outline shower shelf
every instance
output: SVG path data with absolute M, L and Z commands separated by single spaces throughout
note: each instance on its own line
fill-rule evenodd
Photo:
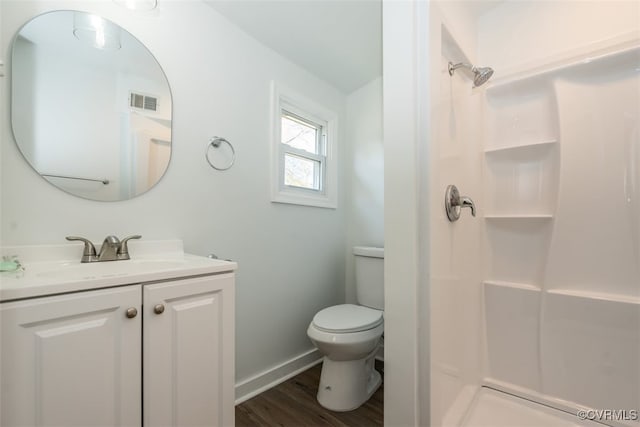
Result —
M 524 144 L 512 145 L 504 147 L 492 148 L 485 149 L 485 154 L 490 155 L 503 153 L 514 152 L 518 150 L 526 149 L 535 147 L 540 148 L 550 146 L 558 142 L 557 138 L 543 141 Z
M 521 283 L 508 281 L 492 280 L 485 280 L 482 282 L 486 285 L 505 287 L 521 289 L 528 290 L 540 291 L 541 288 L 538 286 L 526 283 Z
M 514 215 L 506 214 L 490 214 L 483 217 L 487 220 L 549 220 L 553 218 L 553 214 L 512 214 Z

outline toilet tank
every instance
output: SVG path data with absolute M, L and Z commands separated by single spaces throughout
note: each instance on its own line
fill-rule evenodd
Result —
M 381 310 L 384 310 L 384 248 L 358 246 L 353 248 L 353 252 L 355 256 L 356 297 L 359 304 L 365 306 Z

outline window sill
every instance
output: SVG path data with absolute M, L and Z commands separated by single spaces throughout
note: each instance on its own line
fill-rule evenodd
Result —
M 296 194 L 286 193 L 282 192 L 272 196 L 271 202 L 273 203 L 294 204 L 304 206 L 332 209 L 337 209 L 337 202 L 329 197 L 323 196 Z

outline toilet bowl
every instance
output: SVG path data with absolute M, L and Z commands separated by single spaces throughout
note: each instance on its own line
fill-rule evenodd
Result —
M 383 319 L 384 299 L 384 248 L 358 246 L 353 248 L 355 259 L 356 298 L 359 305 L 349 304 L 341 304 L 326 308 L 317 313 L 308 327 L 307 334 L 324 358 L 317 399 L 322 406 L 333 411 L 349 411 L 355 409 L 367 401 L 383 382 L 381 376 L 374 368 L 375 356 L 380 345 L 384 327 Z
M 315 315 L 307 331 L 309 337 L 324 357 L 317 397 L 318 401 L 323 407 L 335 411 L 349 411 L 355 409 L 368 400 L 381 384 L 381 376 L 374 368 L 375 357 L 383 334 L 383 311 L 372 308 L 350 304 L 341 304 L 323 309 Z

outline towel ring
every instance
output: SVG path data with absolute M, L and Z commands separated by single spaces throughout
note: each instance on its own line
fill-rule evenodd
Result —
M 214 169 L 221 171 L 224 171 L 230 169 L 234 165 L 235 161 L 235 149 L 229 141 L 224 138 L 215 136 L 210 139 L 205 152 L 205 158 L 210 166 Z M 220 147 L 222 143 L 226 143 L 231 150 L 232 156 L 229 165 L 225 167 L 221 167 L 215 166 L 209 158 L 209 151 L 211 147 L 218 148 Z

